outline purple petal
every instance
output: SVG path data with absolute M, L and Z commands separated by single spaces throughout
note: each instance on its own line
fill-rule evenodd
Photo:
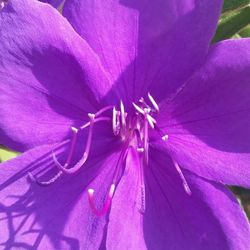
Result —
M 58 6 L 59 8 L 59 5 L 64 1 L 62 0 L 38 0 L 41 2 L 48 3 L 57 8 Z
M 0 13 L 0 35 L 1 39 L 0 48 L 0 93 L 1 106 L 0 111 L 1 143 L 20 151 L 41 144 L 48 144 L 61 139 L 69 133 L 70 126 L 83 123 L 87 118 L 87 113 L 97 109 L 97 102 L 106 92 L 105 88 L 108 88 L 107 79 L 97 57 L 83 39 L 79 37 L 66 20 L 53 7 L 35 1 L 23 0 L 10 0 Z
M 147 175 L 149 195 L 147 197 L 148 211 L 145 217 L 145 239 L 148 239 L 148 246 L 154 249 L 164 249 L 164 246 L 169 246 L 170 249 L 177 245 L 176 249 L 243 249 L 250 244 L 250 233 L 248 221 L 237 201 L 222 185 L 207 181 L 187 172 L 183 172 L 187 182 L 193 194 L 189 195 L 183 190 L 181 180 L 171 165 L 171 161 L 158 153 L 153 151 L 154 162 L 149 168 Z
M 249 187 L 250 173 L 249 162 L 250 164 L 250 97 L 250 39 L 242 39 L 222 42 L 212 47 L 205 63 L 201 70 L 195 74 L 175 97 L 170 105 L 163 105 L 158 124 L 161 130 L 169 135 L 169 139 L 164 145 L 170 150 L 176 159 L 182 166 L 199 175 L 217 181 L 232 185 L 239 185 Z
M 30 181 L 27 177 L 28 171 L 36 174 L 39 178 L 44 180 L 50 177 L 55 173 L 55 169 L 51 155 L 51 150 L 56 146 L 41 146 L 28 151 L 16 159 L 0 164 L 0 246 L 5 249 L 68 249 L 98 249 L 102 241 L 106 221 L 106 217 L 96 217 L 92 212 L 89 206 L 86 189 L 91 188 L 95 188 L 95 201 L 97 205 L 101 207 L 112 180 L 114 171 L 119 155 L 119 151 L 111 151 L 115 148 L 111 147 L 101 154 L 100 150 L 104 147 L 97 148 L 95 157 L 91 159 L 79 174 L 72 176 L 63 176 L 53 184 L 47 187 L 41 187 Z M 56 151 L 60 161 L 65 158 L 63 153 L 64 147 L 62 146 Z
M 140 208 L 139 204 L 141 200 L 140 194 L 139 175 L 138 169 L 140 164 L 137 153 L 131 148 L 128 153 L 126 161 L 126 166 L 124 175 L 120 181 L 115 193 L 112 203 L 111 211 L 109 216 L 109 220 L 106 245 L 107 249 L 145 249 L 145 243 L 143 233 L 143 215 L 138 212 Z
M 184 174 L 192 193 L 190 196 L 184 191 L 181 180 L 173 166 L 171 159 L 164 155 L 158 151 L 151 149 L 149 166 L 145 168 L 146 192 L 146 209 L 144 214 L 139 213 L 137 201 L 139 186 L 139 181 L 138 165 L 135 158 L 128 162 L 127 170 L 119 185 L 113 201 L 108 228 L 107 247 L 112 247 L 119 250 L 122 245 L 126 249 L 167 249 L 175 249 L 179 250 L 188 249 L 201 249 L 210 250 L 233 249 L 245 249 L 250 243 L 250 234 L 249 225 L 245 216 L 237 201 L 230 192 L 221 185 L 201 178 L 185 170 Z
M 172 1 L 159 0 L 155 1 L 145 0 L 136 1 L 128 0 L 117 1 L 111 0 L 106 1 L 100 0 L 96 1 L 88 0 L 83 1 L 79 0 L 66 0 L 63 13 L 75 29 L 91 46 L 99 56 L 104 66 L 116 84 L 113 91 L 121 98 L 129 101 L 136 100 L 146 93 L 149 87 L 153 95 L 159 99 L 165 96 L 169 96 L 179 86 L 184 82 L 187 78 L 204 59 L 211 39 L 215 30 L 222 3 L 221 0 L 212 1 L 208 0 L 190 0 Z M 163 92 L 161 88 L 165 88 Z

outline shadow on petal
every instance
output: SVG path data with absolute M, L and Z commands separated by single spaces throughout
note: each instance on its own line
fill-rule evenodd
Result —
M 32 172 L 36 177 L 42 180 L 46 180 L 52 176 L 58 171 L 55 167 L 50 152 L 52 146 L 45 146 L 27 152 L 14 160 L 5 163 L 1 165 L 1 174 L 5 180 L 1 186 L 0 223 L 2 229 L 0 233 L 1 242 L 0 245 L 8 249 L 15 247 L 25 246 L 28 249 L 36 249 L 37 247 L 61 249 L 80 249 L 80 246 L 91 247 L 91 244 L 101 245 L 103 234 L 103 229 L 106 223 L 106 217 L 96 218 L 89 207 L 86 190 L 89 185 L 96 190 L 96 203 L 98 207 L 102 205 L 108 191 L 113 175 L 113 171 L 119 152 L 113 154 L 108 149 L 102 153 L 97 150 L 95 155 L 77 175 L 73 176 L 64 176 L 48 187 L 41 187 L 30 181 L 27 176 L 28 172 Z M 61 161 L 66 160 L 63 152 L 64 148 L 54 149 Z

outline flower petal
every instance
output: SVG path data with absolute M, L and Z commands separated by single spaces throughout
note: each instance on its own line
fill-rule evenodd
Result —
M 139 246 L 139 249 L 166 249 L 166 245 L 170 249 L 182 250 L 183 249 L 201 249 L 210 250 L 233 249 L 246 249 L 250 242 L 250 234 L 249 225 L 245 216 L 238 203 L 231 193 L 220 184 L 216 184 L 210 181 L 201 178 L 187 171 L 183 171 L 192 194 L 188 195 L 184 190 L 181 179 L 174 168 L 171 159 L 157 150 L 151 149 L 149 166 L 145 168 L 146 192 L 146 209 L 143 215 L 139 212 L 136 202 L 136 193 L 139 184 L 138 179 L 138 164 L 134 161 L 129 167 L 118 187 L 119 191 L 115 195 L 112 206 L 108 228 L 107 246 L 111 246 L 114 248 L 119 248 L 120 241 L 124 243 L 125 249 L 138 249 L 133 247 Z
M 96 55 L 83 39 L 75 32 L 67 21 L 51 6 L 32 0 L 10 0 L 0 13 L 0 98 L 1 106 L 0 111 L 1 143 L 20 151 L 37 145 L 46 144 L 62 139 L 69 133 L 70 126 L 78 124 L 87 119 L 87 112 L 93 112 L 98 106 L 97 100 L 106 93 L 102 87 L 108 85 L 106 76 Z
M 119 151 L 112 151 L 113 147 L 102 155 L 100 153 L 101 148 L 97 151 L 98 155 L 90 160 L 82 171 L 78 174 L 74 176 L 64 176 L 48 187 L 41 187 L 29 181 L 26 174 L 30 171 L 37 173 L 41 180 L 53 175 L 53 164 L 50 151 L 54 146 L 41 146 L 28 151 L 15 159 L 4 163 L 0 165 L 0 229 L 0 246 L 5 249 L 23 248 L 30 249 L 98 249 L 102 241 L 106 220 L 105 216 L 98 218 L 93 214 L 89 206 L 86 189 L 88 188 L 95 188 L 95 201 L 98 206 L 102 206 L 107 192 L 113 176 L 113 171 L 119 156 Z M 60 161 L 63 156 L 61 146 L 57 151 Z
M 64 1 L 62 0 L 38 0 L 41 2 L 48 3 L 57 8 L 58 6 L 59 8 L 59 5 Z
M 149 85 L 151 93 L 158 99 L 171 94 L 195 69 L 203 60 L 207 52 L 208 47 L 215 30 L 222 3 L 221 0 L 212 1 L 208 0 L 190 0 L 172 1 L 159 0 L 155 1 L 145 0 L 136 1 L 130 0 L 98 0 L 93 2 L 92 0 L 66 0 L 63 12 L 64 16 L 68 19 L 77 32 L 88 42 L 99 56 L 104 66 L 109 73 L 116 84 L 113 91 L 117 93 L 118 97 L 130 102 L 139 98 L 147 92 Z M 164 86 L 164 91 L 160 90 Z
M 138 155 L 132 147 L 128 152 L 126 162 L 126 166 L 124 175 L 120 181 L 117 188 L 115 192 L 109 217 L 109 221 L 107 235 L 106 245 L 107 249 L 146 249 L 143 233 L 143 215 L 138 212 L 140 208 L 136 202 L 140 201 L 141 197 L 137 194 L 140 194 L 139 173 L 138 171 L 140 163 L 139 160 Z
M 153 249 L 164 249 L 164 246 L 169 246 L 170 249 L 177 245 L 176 249 L 219 249 L 246 249 L 250 242 L 250 233 L 249 224 L 245 215 L 238 203 L 231 193 L 221 185 L 208 181 L 188 172 L 183 172 L 192 193 L 190 196 L 185 192 L 180 178 L 168 159 L 160 153 L 152 151 L 152 156 L 155 161 L 151 164 L 147 173 L 148 187 L 147 205 L 148 211 L 145 216 L 145 221 L 144 225 L 145 231 L 145 239 L 148 239 L 147 245 Z
M 159 128 L 165 133 L 169 135 L 169 139 L 165 144 L 172 153 L 178 162 L 184 167 L 192 171 L 201 176 L 227 184 L 234 185 L 241 185 L 246 187 L 250 187 L 250 170 L 249 166 L 250 160 L 250 65 L 250 39 L 242 39 L 222 42 L 212 47 L 209 54 L 206 62 L 199 72 L 196 73 L 179 92 L 172 101 L 170 105 L 166 104 L 162 106 L 162 113 L 158 119 Z

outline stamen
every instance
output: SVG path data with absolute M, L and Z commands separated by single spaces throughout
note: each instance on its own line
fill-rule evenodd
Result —
M 151 108 L 149 107 L 142 109 L 144 110 L 144 114 L 149 114 L 151 110 Z
M 169 135 L 165 134 L 167 135 L 162 136 L 162 140 L 165 141 L 167 141 L 169 139 Z
M 100 118 L 95 118 L 94 123 L 96 123 L 102 121 L 110 121 L 110 118 L 108 117 L 98 117 Z M 82 130 L 90 126 L 90 122 L 88 122 L 86 123 L 79 128 L 81 130 Z
M 47 181 L 40 181 L 30 172 L 28 172 L 28 175 L 31 180 L 32 181 L 41 186 L 45 186 L 45 187 L 50 185 L 54 183 L 56 181 L 61 177 L 63 172 L 61 171 L 60 171 L 49 180 Z
M 146 113 L 145 115 L 148 122 L 151 128 L 154 129 L 154 125 L 156 122 L 156 121 L 153 117 Z
M 159 106 L 158 105 L 150 93 L 148 93 L 148 97 L 152 104 L 154 108 L 158 113 L 159 111 Z
M 183 174 L 179 165 L 174 159 L 173 161 L 174 165 L 179 175 L 182 180 L 184 189 L 187 194 L 189 195 L 193 194 L 192 193 L 189 187 L 184 175 Z
M 145 157 L 145 162 L 147 166 L 148 164 L 148 125 L 149 123 L 147 121 L 147 114 L 145 114 L 144 125 L 144 139 L 143 137 L 144 141 L 144 145 L 145 155 L 144 153 Z
M 132 103 L 134 107 L 137 111 L 143 115 L 145 114 L 144 111 L 144 110 L 134 103 Z
M 142 96 L 139 100 L 139 101 L 143 106 L 141 107 L 148 108 L 150 109 L 150 107 L 145 101 L 143 97 Z
M 139 208 L 139 212 L 144 213 L 146 209 L 146 200 L 145 189 L 144 176 L 144 172 L 143 161 L 142 157 L 144 152 L 144 148 L 137 148 L 137 150 L 140 154 L 140 172 L 139 170 L 140 176 L 140 197 Z
M 140 148 L 142 147 L 138 148 L 137 147 L 137 151 L 140 153 L 143 153 L 144 152 L 144 148 Z
M 97 117 L 101 114 L 108 110 L 114 109 L 112 108 L 115 106 L 110 105 L 108 106 L 107 106 L 103 108 L 97 112 L 95 113 L 95 117 Z
M 147 117 L 148 116 L 147 118 L 151 120 L 153 124 L 156 124 L 157 123 L 155 119 L 150 115 L 148 113 Z
M 124 106 L 122 100 L 120 103 L 121 116 L 121 120 L 123 129 L 125 128 L 126 124 L 125 115 L 125 111 Z
M 109 193 L 104 204 L 103 208 L 99 210 L 99 209 L 96 208 L 93 197 L 94 195 L 94 189 L 88 189 L 88 198 L 90 206 L 93 211 L 94 214 L 98 216 L 102 216 L 106 214 L 110 208 L 112 201 L 113 196 L 115 191 L 115 184 L 112 184 L 110 187 Z
M 77 137 L 78 129 L 74 127 L 71 127 L 73 134 L 71 142 L 71 144 L 68 156 L 65 165 L 64 163 L 64 168 L 67 168 L 71 161 L 73 154 L 75 150 L 76 142 Z M 59 165 L 57 164 L 61 165 L 58 161 L 54 152 L 52 152 L 53 159 L 56 164 Z
M 138 149 L 143 147 L 143 142 L 141 136 L 141 135 L 138 129 L 135 129 L 134 132 L 136 136 L 137 140 L 137 144 L 138 146 L 139 148 L 137 149 L 138 153 L 139 152 L 141 151 L 138 151 L 138 150 L 142 150 L 140 149 Z M 143 149 L 144 151 L 144 148 Z
M 117 112 L 115 107 L 113 107 L 113 111 L 112 124 L 113 132 L 116 137 L 119 133 L 119 130 L 117 126 L 117 119 L 116 121 L 117 117 Z
M 144 104 L 145 102 L 143 97 L 142 96 L 139 100 L 140 103 Z
M 66 161 L 65 166 L 68 166 L 70 163 L 75 149 L 77 136 L 78 130 L 77 128 L 73 127 L 71 127 L 73 134 L 73 135 L 72 139 L 69 153 Z
M 144 213 L 146 209 L 146 198 L 145 189 L 145 185 L 141 185 L 140 188 L 140 192 L 141 204 L 139 206 L 139 211 L 140 213 Z
M 7 3 L 7 0 L 0 0 L 0 10 L 4 8 L 4 7 Z
M 78 172 L 84 164 L 86 161 L 88 157 L 90 149 L 93 132 L 93 128 L 95 115 L 90 113 L 88 115 L 90 119 L 90 125 L 89 132 L 85 149 L 83 156 L 76 164 L 75 166 L 69 169 L 66 168 L 69 164 L 67 161 L 64 166 L 61 165 L 57 159 L 55 154 L 54 153 L 52 154 L 53 158 L 54 161 L 57 167 L 62 171 L 67 174 L 74 174 Z

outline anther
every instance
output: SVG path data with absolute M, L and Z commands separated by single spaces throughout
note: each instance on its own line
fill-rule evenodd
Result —
M 141 148 L 137 148 L 137 152 L 142 153 L 144 153 L 144 148 L 140 147 Z
M 140 213 L 144 213 L 146 209 L 146 200 L 145 189 L 145 185 L 141 185 L 140 188 L 140 200 L 139 211 Z
M 65 165 L 69 165 L 70 163 L 75 149 L 77 136 L 78 130 L 77 128 L 73 127 L 71 127 L 71 129 L 73 133 L 71 144 L 70 149 Z
M 109 194 L 108 192 L 108 197 L 107 197 L 103 207 L 101 208 L 103 209 L 97 209 L 95 205 L 93 197 L 94 195 L 94 189 L 88 189 L 88 198 L 90 206 L 93 211 L 94 214 L 98 216 L 102 216 L 106 214 L 110 208 L 112 201 L 113 196 L 115 191 L 115 184 L 112 184 L 110 187 Z
M 145 101 L 143 97 L 142 96 L 139 100 L 139 102 L 142 106 L 141 107 L 152 109 L 150 107 Z
M 154 108 L 158 113 L 159 111 L 159 106 L 158 105 L 150 93 L 148 93 L 148 97 L 152 104 Z
M 100 115 L 106 111 L 111 110 L 109 109 L 113 109 L 113 106 L 109 105 L 110 106 L 107 106 L 101 109 L 97 112 L 95 114 L 90 114 L 93 115 L 95 116 L 95 120 L 94 121 L 95 123 L 101 121 L 110 121 L 110 118 L 108 117 L 99 117 Z M 80 127 L 81 130 L 86 128 L 86 127 L 90 126 L 90 122 L 88 122 L 86 123 Z M 89 115 L 89 114 L 91 113 L 87 114 Z
M 115 107 L 113 107 L 113 111 L 112 124 L 113 131 L 114 135 L 118 136 L 117 135 L 119 134 L 119 130 L 117 124 L 117 112 Z
M 148 114 L 145 114 L 147 120 L 151 128 L 154 129 L 154 125 L 156 122 L 156 121 L 153 117 Z
M 28 172 L 28 175 L 32 182 L 33 182 L 39 185 L 40 186 L 44 186 L 44 187 L 48 186 L 52 184 L 56 181 L 61 177 L 63 172 L 61 171 L 60 171 L 50 179 L 47 181 L 40 181 L 30 172 Z
M 179 165 L 174 159 L 173 161 L 174 165 L 181 179 L 182 179 L 183 187 L 185 191 L 188 195 L 191 195 L 192 193 L 189 187 L 184 175 L 183 174 Z
M 124 129 L 126 125 L 125 112 L 124 106 L 122 100 L 120 103 L 121 117 L 121 121 L 123 129 Z
M 132 103 L 134 107 L 137 111 L 143 115 L 145 114 L 144 110 L 134 103 Z
M 161 137 L 163 141 L 167 141 L 169 139 L 169 135 L 165 134 L 167 135 L 165 135 Z
M 3 7 L 4 9 L 4 7 L 7 3 L 7 0 L 0 0 L 0 11 Z
M 75 150 L 76 142 L 77 137 L 78 129 L 74 127 L 71 127 L 71 129 L 73 133 L 72 140 L 71 139 L 71 144 L 67 159 L 64 165 L 64 168 L 68 168 L 67 167 L 70 163 L 73 156 L 74 150 Z M 56 164 L 57 165 L 61 165 L 58 161 L 56 157 L 54 152 L 52 152 L 52 156 L 54 161 Z
M 143 143 L 143 147 L 145 151 L 145 162 L 147 166 L 148 164 L 148 159 L 149 161 L 148 152 L 148 125 L 149 123 L 147 121 L 147 115 L 145 112 L 144 125 L 144 134 Z
M 93 121 L 95 117 L 95 114 L 91 113 L 88 113 L 88 118 L 89 116 L 90 121 Z
M 151 110 L 152 109 L 148 107 L 143 109 L 144 110 L 144 114 L 149 114 Z
M 143 109 L 144 111 L 144 115 L 149 124 L 152 129 L 154 129 L 154 125 L 156 122 L 156 121 L 150 114 L 151 109 L 149 108 L 145 108 Z
M 145 152 L 144 148 L 140 147 L 136 149 L 140 154 L 140 169 L 139 173 L 140 181 L 140 187 L 138 201 L 138 209 L 140 213 L 144 213 L 146 209 L 146 198 L 145 191 L 144 174 L 144 170 L 143 157 L 143 153 Z
M 90 149 L 93 132 L 93 128 L 94 122 L 95 114 L 89 113 L 88 116 L 90 120 L 89 132 L 88 136 L 84 153 L 82 157 L 76 164 L 74 167 L 67 169 L 69 163 L 68 159 L 64 165 L 64 166 L 60 164 L 56 157 L 57 156 L 53 153 L 52 155 L 54 162 L 59 169 L 63 172 L 67 174 L 74 174 L 78 172 L 84 164 L 86 161 L 88 157 Z
M 140 103 L 144 104 L 145 102 L 143 97 L 142 96 L 139 100 Z

